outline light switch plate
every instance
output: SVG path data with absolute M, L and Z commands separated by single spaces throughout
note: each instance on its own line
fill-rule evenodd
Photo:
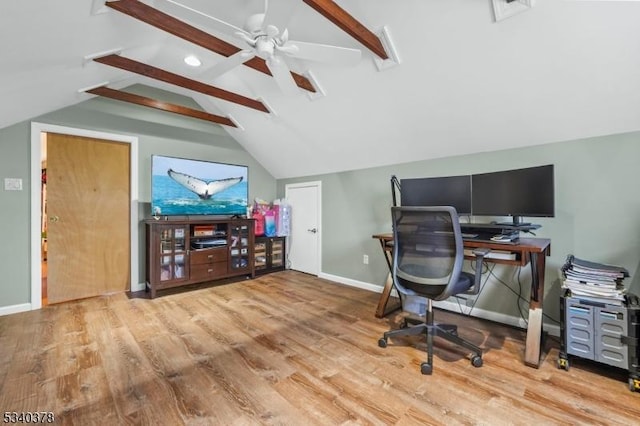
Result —
M 4 181 L 4 189 L 7 191 L 21 191 L 22 189 L 22 179 L 20 178 L 5 178 Z

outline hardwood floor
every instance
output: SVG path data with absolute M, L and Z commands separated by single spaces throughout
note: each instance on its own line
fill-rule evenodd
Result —
M 288 270 L 252 280 L 163 294 L 154 300 L 118 294 L 49 306 L 40 310 L 0 317 L 0 412 L 53 411 L 57 424 L 241 425 L 260 424 L 301 425 L 367 424 L 394 425 L 437 424 L 531 425 L 548 424 L 640 424 L 640 393 L 629 392 L 626 372 L 575 359 L 569 371 L 556 369 L 558 342 L 547 338 L 545 358 L 537 370 L 523 364 L 525 331 L 438 310 L 436 320 L 459 323 L 459 334 L 484 348 L 484 367 L 473 368 L 465 352 L 436 338 L 433 376 L 422 376 L 418 365 L 426 357 L 421 339 L 390 341 L 387 349 L 378 348 L 377 339 L 400 320 L 399 314 L 382 319 L 373 317 L 379 295 Z

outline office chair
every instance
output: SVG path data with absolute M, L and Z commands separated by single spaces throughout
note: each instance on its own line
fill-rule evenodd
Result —
M 434 322 L 432 302 L 446 299 L 460 293 L 477 294 L 479 290 L 483 257 L 490 251 L 482 248 L 474 252 L 476 256 L 476 275 L 462 271 L 464 256 L 463 242 L 457 213 L 454 207 L 447 206 L 435 207 L 392 207 L 392 216 L 394 243 L 392 277 L 397 290 L 405 297 L 416 296 L 426 298 L 425 322 L 408 327 L 406 319 L 400 329 L 388 331 L 377 343 L 383 348 L 387 346 L 387 339 L 391 337 L 425 334 L 427 338 L 427 361 L 421 364 L 421 374 L 431 374 L 433 363 L 433 337 L 439 336 L 472 352 L 471 362 L 474 367 L 482 367 L 482 352 L 480 348 L 458 336 L 456 324 L 441 324 Z

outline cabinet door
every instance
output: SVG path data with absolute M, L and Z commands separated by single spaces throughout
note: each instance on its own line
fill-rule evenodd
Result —
M 188 271 L 186 270 L 188 263 L 188 254 L 187 250 L 188 238 L 188 227 L 177 225 L 173 226 L 167 225 L 159 227 L 158 232 L 159 256 L 158 254 L 159 265 L 157 265 L 159 272 L 158 278 L 161 283 L 165 283 L 183 281 L 188 278 Z
M 567 353 L 571 355 L 576 355 L 586 359 L 594 360 L 594 346 L 595 342 L 594 331 L 594 307 L 578 302 L 580 300 L 565 298 L 566 308 L 566 317 L 565 326 Z
M 596 361 L 624 369 L 629 369 L 629 352 L 628 344 L 621 338 L 628 335 L 628 329 L 627 308 L 622 306 L 608 306 L 604 307 L 596 307 L 594 313 L 594 325 L 596 332 L 594 359 Z
M 229 267 L 231 274 L 243 271 L 251 272 L 253 259 L 251 256 L 252 252 L 250 246 L 250 234 L 251 228 L 248 222 L 231 223 L 229 250 Z
M 254 247 L 254 260 L 255 258 L 254 264 L 256 272 L 262 271 L 267 268 L 267 241 L 263 238 L 257 238 Z
M 284 238 L 279 238 L 277 239 L 272 239 L 271 244 L 270 263 L 272 268 L 277 269 L 284 267 Z

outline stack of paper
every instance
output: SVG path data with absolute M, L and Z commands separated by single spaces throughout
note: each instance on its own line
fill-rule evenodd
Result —
M 571 291 L 572 296 L 599 302 L 622 305 L 626 290 L 623 284 L 623 279 L 630 276 L 625 268 L 577 259 L 574 255 L 569 255 L 565 264 L 562 268 L 564 279 L 562 287 Z

